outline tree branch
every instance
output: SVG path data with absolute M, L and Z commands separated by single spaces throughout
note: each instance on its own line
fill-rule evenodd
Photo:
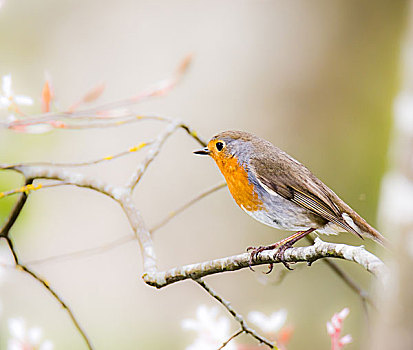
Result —
M 347 273 L 341 268 L 333 261 L 329 259 L 323 259 L 323 262 L 344 281 L 344 283 L 348 285 L 352 290 L 358 294 L 361 300 L 364 309 L 367 316 L 367 309 L 366 302 L 375 308 L 376 308 L 375 304 L 369 296 L 368 292 L 363 289 L 352 279 L 348 273 Z M 306 235 L 306 239 L 313 245 L 316 241 L 311 237 Z
M 3 226 L 0 231 L 0 237 L 8 237 L 10 229 L 13 226 L 21 212 L 26 202 L 28 197 L 27 193 L 23 192 L 13 208 L 7 220 Z M 30 178 L 25 180 L 25 186 L 30 185 L 33 183 L 33 179 Z
M 184 204 L 177 209 L 169 213 L 169 215 L 167 216 L 158 223 L 153 226 L 150 230 L 152 234 L 159 229 L 165 225 L 176 216 L 184 211 L 196 203 L 200 200 L 221 189 L 227 186 L 226 182 L 222 182 L 202 192 L 201 193 Z
M 291 248 L 286 250 L 284 255 L 285 261 L 290 263 L 303 262 L 307 262 L 309 265 L 318 259 L 331 257 L 356 262 L 384 282 L 388 273 L 387 269 L 383 262 L 374 255 L 367 251 L 362 246 L 357 247 L 341 244 L 327 243 L 316 237 L 314 246 Z M 241 254 L 205 262 L 178 267 L 162 272 L 145 272 L 142 277 L 147 284 L 157 288 L 161 288 L 176 282 L 187 279 L 198 279 L 208 275 L 230 271 L 234 271 L 249 267 L 250 253 L 245 253 Z M 276 250 L 270 250 L 259 253 L 251 266 L 281 262 L 278 258 L 274 257 Z
M 145 158 L 141 163 L 126 185 L 126 188 L 131 188 L 131 192 L 136 186 L 145 172 L 148 167 L 152 162 L 156 158 L 165 142 L 179 126 L 181 124 L 176 121 L 174 122 L 170 122 L 163 132 L 159 134 L 147 154 Z
M 195 281 L 214 298 L 224 306 L 227 310 L 241 326 L 241 331 L 236 333 L 227 340 L 220 348 L 221 349 L 229 343 L 229 341 L 244 332 L 250 335 L 261 343 L 264 343 L 272 349 L 274 348 L 274 344 L 268 340 L 264 337 L 260 335 L 254 330 L 249 327 L 243 318 L 242 315 L 235 311 L 235 310 L 228 301 L 224 299 L 219 295 L 203 281 L 200 279 L 195 279 Z
M 21 271 L 29 275 L 39 282 L 52 296 L 62 307 L 68 314 L 73 324 L 79 333 L 86 343 L 88 349 L 91 350 L 93 349 L 92 345 L 86 333 L 82 328 L 73 313 L 71 309 L 55 291 L 48 282 L 39 276 L 33 271 L 26 266 L 20 263 L 12 241 L 9 237 L 3 237 L 5 238 L 14 258 L 16 268 Z
M 230 341 L 231 341 L 240 335 L 244 333 L 245 332 L 241 329 L 240 329 L 228 338 L 217 350 L 221 350 L 222 349 L 227 345 L 228 345 Z

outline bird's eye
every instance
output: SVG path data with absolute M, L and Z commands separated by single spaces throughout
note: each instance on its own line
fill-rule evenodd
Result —
M 224 143 L 222 142 L 217 142 L 215 146 L 216 146 L 216 148 L 219 152 L 223 150 L 222 149 L 224 148 Z

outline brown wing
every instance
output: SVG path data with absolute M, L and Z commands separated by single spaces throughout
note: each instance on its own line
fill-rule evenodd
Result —
M 319 216 L 351 233 L 363 238 L 359 233 L 345 222 L 342 216 L 342 213 L 333 200 L 333 192 L 317 178 L 303 165 L 284 152 L 270 145 L 279 152 L 271 152 L 271 157 L 263 158 L 259 156 L 251 159 L 250 166 L 251 170 L 257 179 L 267 187 L 281 196 Z
M 319 215 L 325 219 L 341 227 L 347 231 L 356 235 L 363 239 L 363 238 L 359 233 L 346 223 L 342 217 L 335 214 L 327 204 L 323 202 L 318 198 L 312 195 L 303 193 L 299 190 L 293 188 L 293 197 L 291 201 L 303 207 L 308 209 L 314 213 Z

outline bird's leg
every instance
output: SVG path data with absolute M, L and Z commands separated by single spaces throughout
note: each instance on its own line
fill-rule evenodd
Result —
M 270 250 L 278 248 L 277 252 L 275 253 L 274 257 L 278 258 L 284 265 L 287 269 L 292 270 L 287 263 L 284 258 L 284 254 L 285 250 L 292 247 L 296 242 L 312 232 L 317 229 L 311 228 L 305 231 L 299 231 L 288 237 L 268 246 L 261 246 L 257 248 L 255 247 L 248 247 L 246 251 L 251 251 L 250 259 L 249 264 L 250 269 L 253 270 L 251 266 L 252 263 L 259 253 L 265 250 Z M 272 272 L 273 264 L 271 262 L 268 273 Z
M 292 247 L 295 243 L 309 234 L 315 230 L 315 228 L 311 228 L 305 231 L 299 231 L 292 235 L 276 243 L 281 243 L 277 246 L 279 247 L 277 251 L 274 256 L 275 257 L 279 259 L 288 270 L 292 270 L 289 266 L 289 264 L 285 261 L 284 256 L 285 250 Z

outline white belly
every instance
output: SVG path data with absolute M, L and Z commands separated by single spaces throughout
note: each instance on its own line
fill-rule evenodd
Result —
M 274 213 L 269 214 L 265 210 L 257 211 L 248 211 L 243 208 L 245 212 L 258 221 L 262 223 L 275 228 L 284 230 L 289 231 L 304 231 L 310 228 L 317 228 L 315 233 L 318 233 L 328 235 L 334 235 L 344 231 L 342 228 L 330 222 L 325 225 L 320 227 L 316 227 L 306 216 L 301 214 L 291 215 L 274 215 Z
M 249 211 L 242 208 L 245 212 L 258 221 L 269 226 L 279 229 L 290 231 L 297 231 L 306 230 L 315 226 L 304 213 L 297 212 L 293 212 L 290 210 L 286 211 L 282 209 L 270 213 L 264 210 L 253 211 Z

